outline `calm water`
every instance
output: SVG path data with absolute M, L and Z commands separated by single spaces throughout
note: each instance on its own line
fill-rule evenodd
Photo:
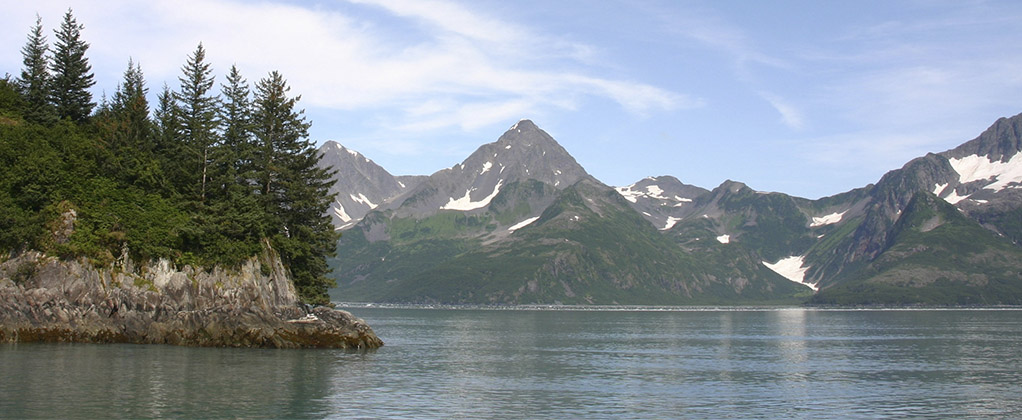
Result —
M 1022 311 L 829 311 L 807 310 L 638 312 L 451 310 L 358 308 L 352 310 L 368 321 L 388 345 L 376 352 L 360 353 L 326 350 L 213 349 L 126 345 L 0 345 L 0 417 L 91 418 L 125 417 L 320 418 L 874 418 L 886 417 L 983 418 L 1022 418 Z

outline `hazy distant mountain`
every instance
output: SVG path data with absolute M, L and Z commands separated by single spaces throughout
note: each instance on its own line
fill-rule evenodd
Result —
M 626 187 L 610 188 L 592 177 L 553 139 L 527 119 L 516 124 L 495 142 L 484 145 L 462 163 L 396 189 L 389 175 L 368 175 L 365 166 L 347 178 L 370 180 L 338 189 L 354 203 L 363 197 L 375 204 L 360 223 L 352 216 L 334 264 L 339 286 L 334 292 L 337 299 L 409 302 L 659 304 L 795 302 L 808 299 L 818 303 L 863 304 L 998 304 L 1022 301 L 1022 116 L 1001 119 L 977 138 L 951 150 L 914 159 L 872 185 L 817 200 L 754 191 L 740 182 L 728 181 L 711 190 L 684 184 L 671 176 L 649 177 Z M 336 164 L 358 165 L 358 154 L 333 146 L 356 161 Z

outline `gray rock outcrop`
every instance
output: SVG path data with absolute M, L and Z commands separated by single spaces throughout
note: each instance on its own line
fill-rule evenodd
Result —
M 124 255 L 112 266 L 95 267 L 86 260 L 63 260 L 32 251 L 6 256 L 0 266 L 0 342 L 68 342 L 166 344 L 196 346 L 300 348 L 316 347 L 362 349 L 381 347 L 382 342 L 365 322 L 344 311 L 323 307 L 309 309 L 299 302 L 286 270 L 275 252 L 267 246 L 261 255 L 250 259 L 234 270 L 218 268 L 207 271 L 188 266 L 176 268 L 167 259 L 138 265 Z

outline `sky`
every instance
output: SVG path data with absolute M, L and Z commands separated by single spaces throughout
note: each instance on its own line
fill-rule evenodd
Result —
M 130 59 L 142 65 L 152 104 L 164 84 L 177 90 L 182 66 L 201 41 L 219 85 L 232 64 L 253 84 L 275 69 L 286 78 L 311 124 L 310 137 L 317 145 L 331 139 L 364 154 L 395 175 L 427 175 L 460 162 L 481 145 L 493 141 L 520 119 L 529 118 L 563 145 L 589 173 L 611 186 L 626 186 L 648 176 L 672 175 L 689 184 L 711 189 L 726 180 L 742 181 L 757 191 L 775 191 L 808 198 L 828 196 L 876 182 L 884 173 L 928 152 L 943 152 L 977 136 L 997 119 L 1022 113 L 1022 1 L 872 1 L 498 0 L 219 0 L 129 1 L 5 0 L 0 18 L 0 73 L 20 74 L 23 47 L 38 13 L 51 43 L 67 9 L 85 26 L 82 34 L 97 83 L 93 90 L 96 98 L 113 95 Z

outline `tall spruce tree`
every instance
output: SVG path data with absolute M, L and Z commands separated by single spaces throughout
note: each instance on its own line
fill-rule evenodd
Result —
M 218 148 L 218 160 L 219 172 L 226 177 L 222 182 L 230 184 L 226 188 L 244 190 L 245 194 L 252 192 L 251 181 L 254 177 L 254 171 L 253 162 L 255 150 L 255 146 L 252 135 L 252 112 L 251 93 L 246 80 L 242 76 L 236 66 L 232 66 L 226 78 L 226 84 L 221 85 L 222 105 L 219 109 L 219 117 L 222 124 L 222 147 Z
M 158 97 L 157 106 L 153 113 L 153 117 L 156 131 L 155 136 L 155 145 L 159 155 L 169 155 L 163 152 L 169 152 L 172 144 L 176 142 L 180 135 L 180 130 L 178 126 L 179 115 L 180 111 L 174 99 L 173 93 L 165 83 Z M 167 156 L 169 159 L 174 157 Z
M 304 117 L 304 111 L 294 109 L 301 96 L 291 98 L 287 96 L 290 89 L 281 75 L 274 71 L 257 83 L 254 103 L 253 130 L 258 146 L 256 155 L 257 173 L 256 181 L 266 213 L 267 222 L 274 244 L 291 270 L 295 286 L 301 298 L 308 303 L 324 304 L 330 301 L 326 290 L 336 283 L 325 276 L 329 271 L 325 258 L 335 251 L 337 236 L 326 213 L 333 198 L 329 191 L 333 183 L 331 173 L 317 165 L 321 156 L 308 137 L 309 124 Z
M 152 122 L 149 118 L 149 106 L 147 98 L 148 89 L 145 85 L 144 75 L 139 64 L 129 58 L 128 67 L 124 74 L 124 78 L 114 94 L 110 105 L 111 111 L 116 115 L 123 125 L 123 136 L 120 140 L 128 147 L 133 148 L 140 152 L 151 153 L 153 149 L 153 144 L 152 140 L 153 128 Z
M 52 123 L 56 118 L 49 96 L 50 82 L 48 51 L 49 47 L 42 28 L 41 17 L 37 16 L 36 23 L 33 27 L 26 43 L 22 50 L 24 67 L 18 80 L 19 90 L 26 102 L 26 107 L 24 113 L 24 118 L 29 121 L 44 124 Z
M 231 264 L 258 252 L 260 240 L 266 236 L 264 227 L 265 217 L 256 195 L 253 180 L 255 176 L 253 161 L 255 152 L 252 131 L 252 113 L 249 87 L 236 66 L 232 66 L 226 78 L 226 84 L 221 85 L 222 106 L 218 109 L 221 123 L 221 140 L 212 150 L 212 163 L 209 181 L 211 186 L 206 206 L 207 236 L 211 237 L 206 249 L 216 250 L 219 262 Z
M 178 125 L 186 154 L 180 157 L 186 162 L 185 170 L 193 174 L 193 181 L 183 187 L 183 192 L 189 195 L 201 205 L 205 204 L 212 161 L 212 150 L 219 141 L 218 134 L 219 120 L 217 116 L 218 98 L 210 93 L 215 81 L 210 64 L 205 62 L 205 51 L 201 42 L 182 68 L 183 76 L 179 78 L 181 90 L 173 95 L 180 109 Z
M 153 121 L 149 117 L 149 104 L 146 96 L 148 92 L 140 65 L 129 59 L 128 66 L 121 83 L 104 111 L 97 111 L 96 118 L 103 137 L 113 155 L 121 179 L 146 189 L 162 188 L 164 179 L 154 154 L 156 148 L 155 129 Z
M 52 75 L 50 86 L 50 97 L 55 109 L 55 113 L 58 118 L 69 118 L 73 121 L 81 123 L 89 117 L 95 105 L 92 101 L 92 94 L 88 91 L 95 83 L 89 62 L 85 55 L 89 45 L 81 39 L 81 31 L 85 27 L 76 21 L 70 8 L 65 15 L 64 20 L 56 34 L 57 41 L 51 65 Z

